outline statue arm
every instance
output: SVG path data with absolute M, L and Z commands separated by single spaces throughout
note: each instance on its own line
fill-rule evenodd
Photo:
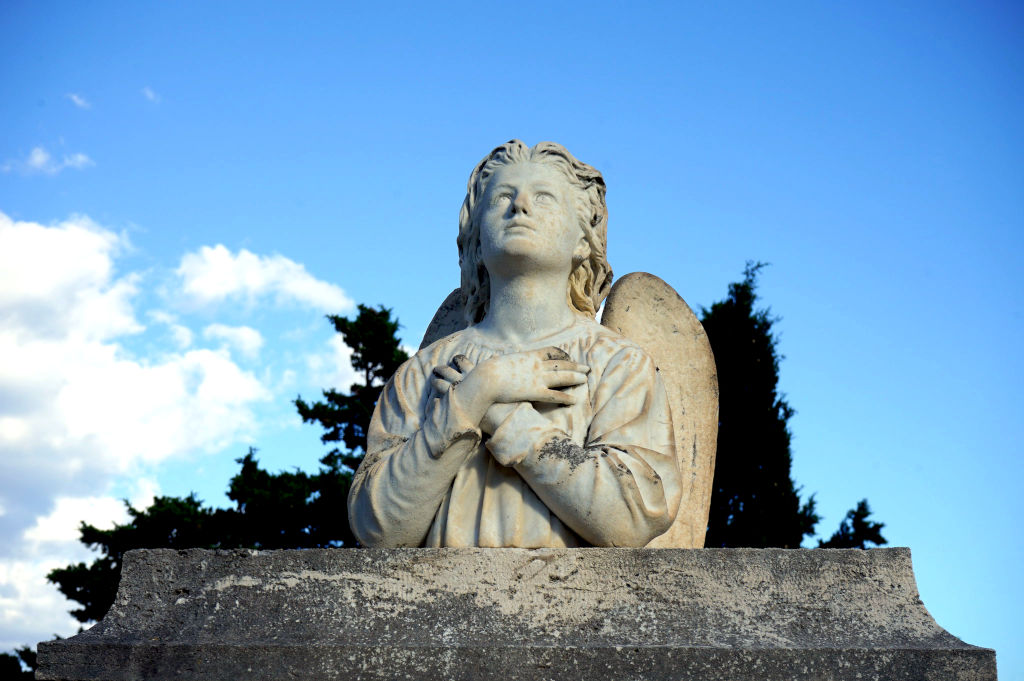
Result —
M 678 508 L 682 484 L 676 462 L 671 418 L 665 391 L 651 359 L 631 345 L 619 351 L 605 369 L 593 394 L 594 413 L 585 445 L 581 447 L 528 404 L 520 404 L 487 441 L 487 446 L 497 460 L 513 467 L 555 515 L 587 541 L 598 546 L 642 546 L 668 529 Z
M 364 546 L 377 547 L 422 546 L 435 515 L 458 470 L 480 443 L 481 432 L 464 413 L 455 390 L 450 389 L 439 397 L 430 399 L 421 421 L 421 407 L 427 387 L 424 373 L 415 358 L 403 365 L 385 387 L 375 409 L 369 429 L 367 454 L 354 476 L 348 500 L 350 524 L 356 537 Z

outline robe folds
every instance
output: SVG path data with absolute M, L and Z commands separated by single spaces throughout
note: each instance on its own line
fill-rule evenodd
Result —
M 381 392 L 368 432 L 368 451 L 354 478 L 349 497 L 350 523 L 359 542 L 369 547 L 501 547 L 642 546 L 668 529 L 676 513 L 682 489 L 666 392 L 653 361 L 639 346 L 589 318 L 581 318 L 569 328 L 523 347 L 504 347 L 485 341 L 472 326 L 428 345 L 403 364 Z M 477 364 L 497 354 L 558 346 L 574 361 L 591 367 L 585 384 L 564 389 L 577 399 L 572 406 L 520 403 L 489 437 L 465 417 L 451 388 L 439 395 L 431 385 L 432 370 L 461 354 Z

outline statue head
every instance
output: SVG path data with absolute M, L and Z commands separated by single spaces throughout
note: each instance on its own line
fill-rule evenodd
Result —
M 480 203 L 495 172 L 499 167 L 526 162 L 549 164 L 560 172 L 575 191 L 574 204 L 587 252 L 574 258 L 567 284 L 567 301 L 572 310 L 594 316 L 610 290 L 613 273 L 606 257 L 607 241 L 607 209 L 605 201 L 606 188 L 601 174 L 593 167 L 579 161 L 563 146 L 550 142 L 542 142 L 531 148 L 519 140 L 513 140 L 496 148 L 475 167 L 469 179 L 467 194 L 460 212 L 458 243 L 462 293 L 467 321 L 471 324 L 481 321 L 487 313 L 490 293 L 489 275 L 481 256 L 480 233 Z

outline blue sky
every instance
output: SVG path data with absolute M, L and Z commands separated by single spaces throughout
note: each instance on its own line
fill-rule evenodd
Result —
M 558 141 L 603 172 L 609 187 L 609 257 L 617 274 L 647 270 L 671 283 L 696 310 L 722 298 L 748 259 L 769 262 L 759 293 L 780 319 L 781 383 L 793 407 L 793 478 L 818 500 L 825 537 L 858 500 L 867 496 L 892 545 L 911 546 L 923 601 L 941 625 L 970 643 L 996 648 L 1002 678 L 1024 678 L 1020 531 L 1024 320 L 1019 294 L 1024 252 L 1024 12 L 1013 3 L 734 4 L 590 4 L 583 10 L 547 4 L 356 7 L 335 3 L 60 4 L 7 2 L 0 13 L 0 482 L 0 649 L 74 631 L 65 600 L 41 578 L 48 568 L 88 557 L 73 541 L 78 518 L 107 523 L 119 517 L 118 499 L 194 492 L 219 505 L 236 459 L 252 444 L 267 467 L 314 469 L 322 450 L 316 429 L 300 424 L 290 400 L 351 381 L 347 360 L 322 315 L 350 312 L 356 302 L 393 307 L 407 345 L 416 346 L 437 304 L 458 282 L 455 246 L 457 216 L 470 168 L 494 146 L 510 138 Z

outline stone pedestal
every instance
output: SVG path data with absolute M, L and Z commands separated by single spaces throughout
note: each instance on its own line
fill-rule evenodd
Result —
M 253 551 L 151 550 L 127 553 L 117 600 L 103 621 L 75 638 L 40 644 L 38 679 L 84 680 L 187 679 L 193 680 L 290 679 L 691 679 L 766 680 L 887 679 L 995 680 L 995 651 L 965 644 L 938 626 L 918 598 L 908 549 L 850 550 L 593 549 L 449 549 Z

